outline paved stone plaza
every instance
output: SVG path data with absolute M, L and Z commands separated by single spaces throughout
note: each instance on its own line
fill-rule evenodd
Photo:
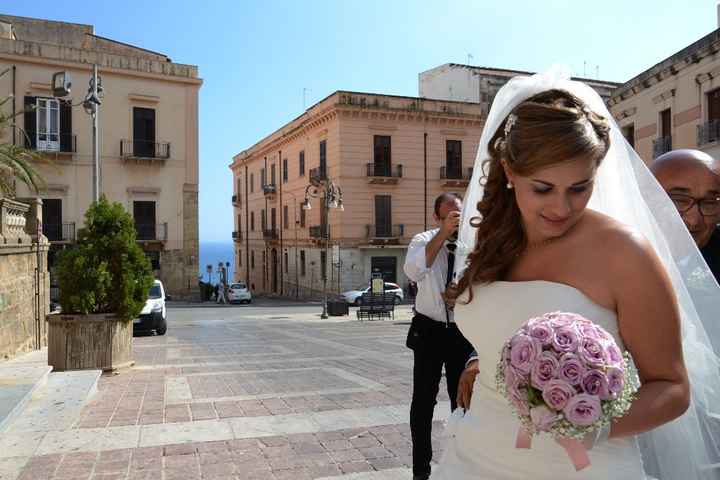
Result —
M 238 307 L 202 308 L 176 308 L 169 311 L 169 329 L 165 336 L 135 337 L 136 366 L 119 374 L 101 376 L 94 398 L 80 411 L 71 427 L 55 430 L 11 431 L 0 439 L 0 479 L 64 479 L 313 479 L 318 478 L 379 479 L 410 479 L 410 438 L 408 422 L 412 356 L 404 345 L 410 310 L 402 306 L 394 321 L 357 322 L 354 317 L 317 318 L 318 307 L 290 306 L 269 309 Z M 441 447 L 442 420 L 447 417 L 449 408 L 443 386 L 436 414 L 434 446 Z

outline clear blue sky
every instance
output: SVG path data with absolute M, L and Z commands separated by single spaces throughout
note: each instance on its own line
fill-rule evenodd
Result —
M 587 76 L 595 77 L 595 64 L 600 66 L 600 79 L 623 82 L 717 28 L 716 0 L 679 1 L 673 0 L 608 0 L 601 2 L 585 0 L 467 0 L 463 1 L 377 0 L 334 0 L 256 1 L 126 0 L 122 2 L 58 0 L 8 0 L 0 6 L 1 13 L 92 24 L 96 34 L 164 53 L 176 62 L 198 65 L 204 84 L 200 93 L 200 233 L 201 241 L 229 241 L 233 225 L 231 204 L 232 178 L 228 165 L 234 155 L 302 113 L 302 90 L 308 87 L 307 106 L 340 89 L 417 96 L 417 73 L 448 62 L 466 63 L 470 53 L 475 65 L 537 71 L 558 61 L 569 65 L 576 75 L 583 75 L 583 61 L 588 62 Z

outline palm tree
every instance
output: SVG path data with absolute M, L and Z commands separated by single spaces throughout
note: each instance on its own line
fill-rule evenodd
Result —
M 20 146 L 7 143 L 9 130 L 18 129 L 24 138 L 27 134 L 13 123 L 14 118 L 21 115 L 23 111 L 18 112 L 14 115 L 6 113 L 4 107 L 6 103 L 13 99 L 12 95 L 8 95 L 0 101 L 0 197 L 14 197 L 16 192 L 16 182 L 19 181 L 27 185 L 35 194 L 44 186 L 44 182 L 32 163 L 41 161 L 43 157 L 37 152 Z M 0 78 L 10 71 L 10 67 L 0 73 Z

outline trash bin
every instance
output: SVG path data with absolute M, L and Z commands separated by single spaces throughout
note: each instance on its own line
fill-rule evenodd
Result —
M 349 314 L 349 307 L 346 301 L 342 300 L 333 300 L 328 302 L 327 308 L 328 312 L 328 315 L 333 316 L 343 316 Z

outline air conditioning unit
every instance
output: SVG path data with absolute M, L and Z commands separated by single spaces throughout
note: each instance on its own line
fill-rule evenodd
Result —
M 14 26 L 10 23 L 4 22 L 0 22 L 0 38 L 15 40 L 15 37 L 13 27 Z

